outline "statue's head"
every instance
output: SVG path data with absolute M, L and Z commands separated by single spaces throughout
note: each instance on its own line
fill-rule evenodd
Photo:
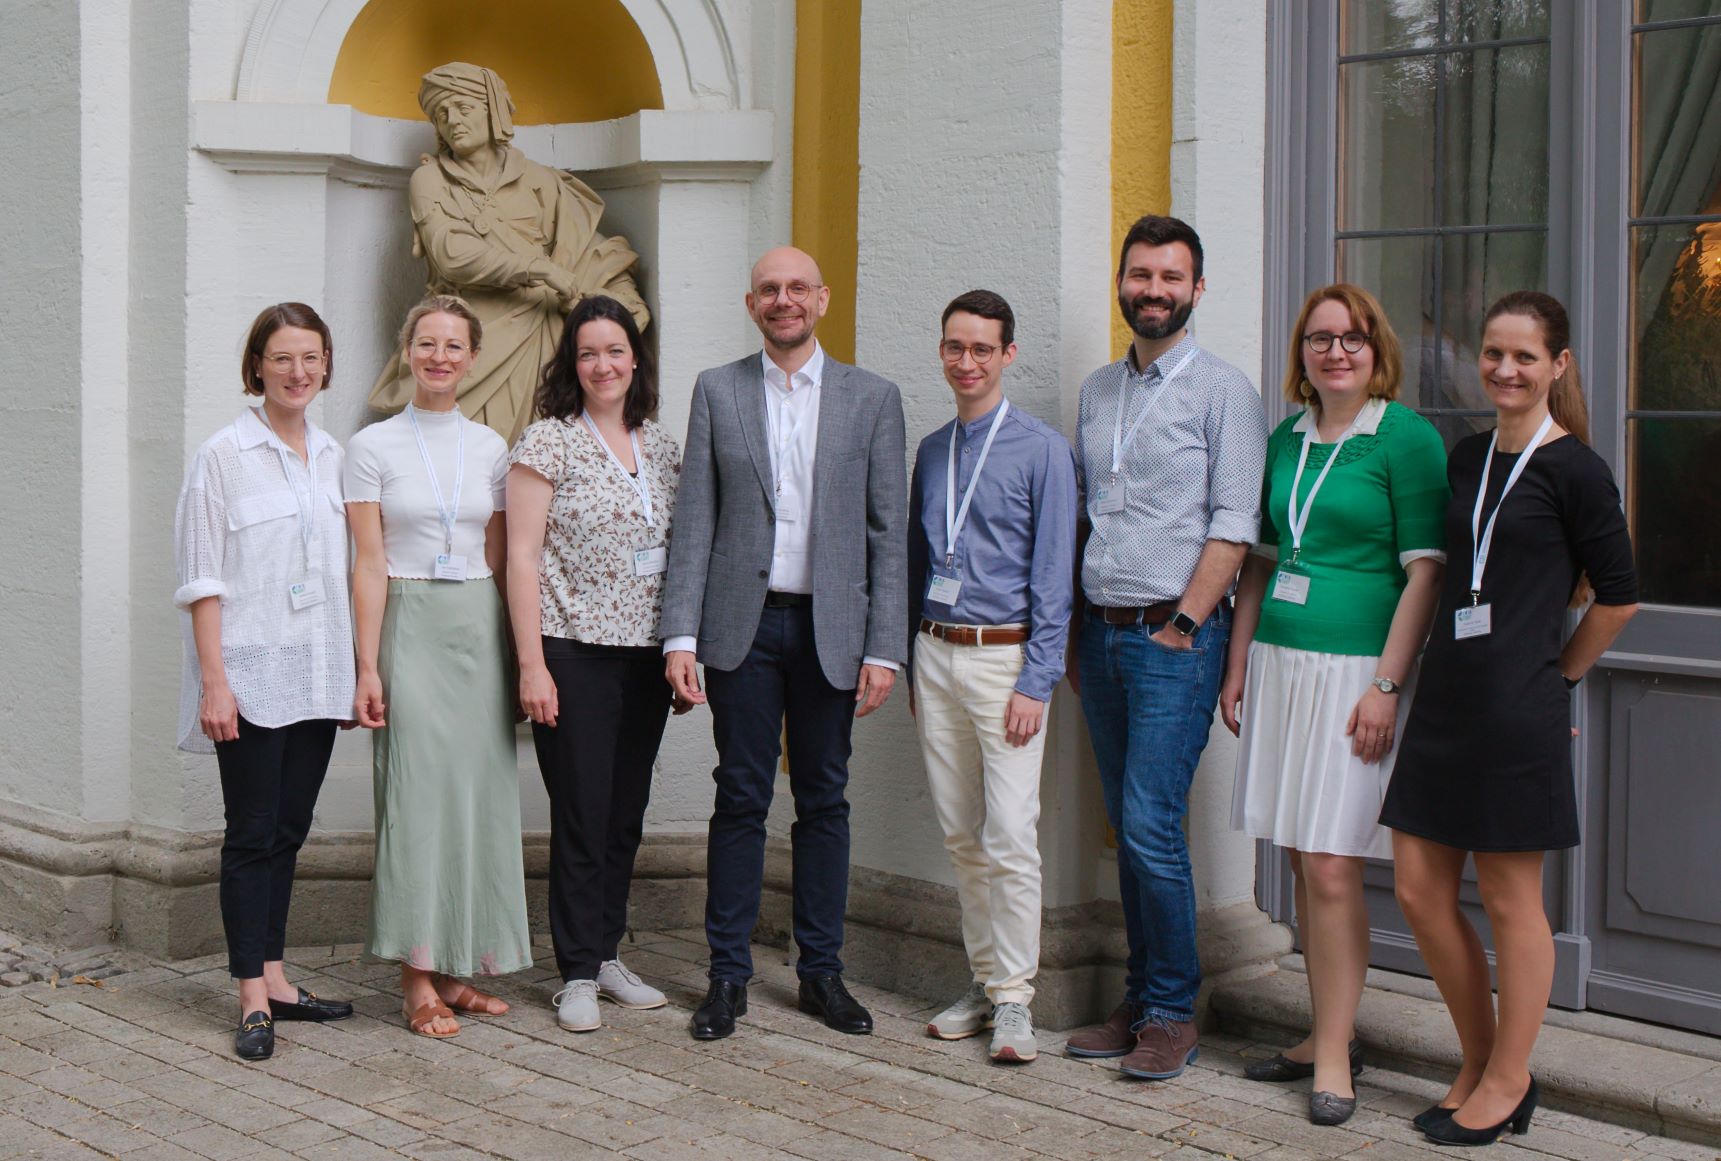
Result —
M 457 158 L 466 158 L 487 145 L 508 143 L 512 138 L 514 105 L 505 83 L 492 69 L 455 61 L 424 74 L 418 96 L 419 104 L 438 132 L 440 150 Z

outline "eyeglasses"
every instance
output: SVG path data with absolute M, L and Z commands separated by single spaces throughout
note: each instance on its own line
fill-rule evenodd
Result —
M 1371 338 L 1367 333 L 1352 331 L 1337 335 L 1323 330 L 1303 335 L 1303 340 L 1314 353 L 1323 354 L 1329 352 L 1336 340 L 1345 352 L 1355 354 L 1370 343 Z
M 325 359 L 322 353 L 313 352 L 298 356 L 282 353 L 266 357 L 263 361 L 277 374 L 289 374 L 296 363 L 302 366 L 306 372 L 314 374 L 322 369 Z
M 469 350 L 468 345 L 457 340 L 441 343 L 428 339 L 421 339 L 412 343 L 412 351 L 418 357 L 427 359 L 435 357 L 440 353 L 450 360 L 458 360 L 466 355 Z
M 941 343 L 939 348 L 941 356 L 946 363 L 959 363 L 965 354 L 971 355 L 975 363 L 982 365 L 989 363 L 997 354 L 1000 348 L 991 344 L 979 343 L 967 345 L 952 340 Z
M 814 290 L 822 288 L 823 284 L 812 284 L 800 281 L 796 281 L 781 285 L 767 282 L 755 287 L 753 292 L 755 300 L 762 305 L 768 305 L 776 301 L 780 297 L 797 304 L 804 302 Z

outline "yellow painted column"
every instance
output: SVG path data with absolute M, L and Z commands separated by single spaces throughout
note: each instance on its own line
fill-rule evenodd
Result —
M 854 361 L 859 172 L 858 151 L 860 84 L 860 0 L 797 0 L 793 157 L 792 243 L 816 257 L 832 294 L 830 308 L 818 331 L 821 343 L 832 356 L 844 362 Z
M 1113 252 L 1115 256 L 1131 224 L 1144 213 L 1169 213 L 1171 202 L 1170 163 L 1173 107 L 1173 0 L 1114 0 L 1112 36 L 1113 52 L 1112 159 Z M 1121 358 L 1131 336 L 1119 313 L 1112 313 L 1112 356 Z

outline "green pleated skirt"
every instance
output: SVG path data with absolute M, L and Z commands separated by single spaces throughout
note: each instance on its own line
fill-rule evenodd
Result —
M 375 732 L 373 758 L 376 846 L 368 951 L 371 955 L 457 976 L 494 975 L 521 970 L 532 963 L 524 883 L 517 761 L 503 609 L 494 582 L 488 579 L 459 582 L 390 579 L 378 659 L 388 726 Z

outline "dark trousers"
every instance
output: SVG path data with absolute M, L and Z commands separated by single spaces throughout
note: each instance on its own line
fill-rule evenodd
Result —
M 314 806 L 330 760 L 337 727 L 333 720 L 313 719 L 275 728 L 259 727 L 240 716 L 238 739 L 216 744 L 226 824 L 220 867 L 219 900 L 228 949 L 230 974 L 240 980 L 261 977 L 264 963 L 283 959 L 286 927 L 297 854 L 310 829 Z
M 533 725 L 535 749 L 551 806 L 549 913 L 557 965 L 564 980 L 594 979 L 601 963 L 614 958 L 625 929 L 631 880 L 651 787 L 652 774 L 671 701 L 659 649 L 602 646 L 545 637 L 545 662 L 558 691 L 557 726 Z
M 760 906 L 767 818 L 786 723 L 790 785 L 797 817 L 792 827 L 793 932 L 799 951 L 797 970 L 802 977 L 840 973 L 850 845 L 848 803 L 845 797 L 855 703 L 853 690 L 836 689 L 826 680 L 816 655 L 811 607 L 764 609 L 753 648 L 734 671 L 706 670 L 706 682 L 720 764 L 715 769 L 715 806 L 709 829 L 706 922 L 712 979 L 746 984 L 752 973 L 750 939 Z

